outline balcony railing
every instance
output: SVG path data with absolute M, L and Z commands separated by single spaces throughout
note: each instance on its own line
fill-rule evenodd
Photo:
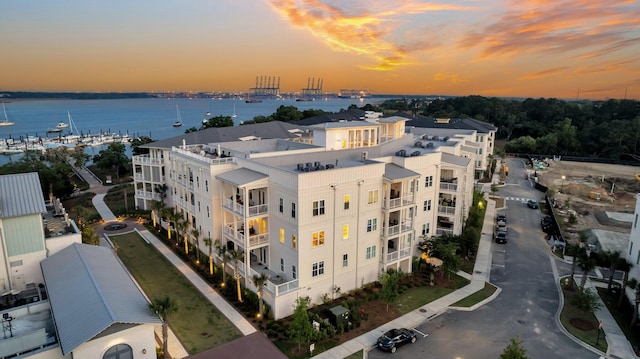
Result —
M 269 241 L 269 237 L 268 232 L 264 234 L 250 235 L 249 238 L 249 244 L 250 246 L 254 246 L 266 243 L 270 242 Z
M 156 158 L 152 158 L 147 155 L 138 155 L 132 157 L 134 165 L 135 164 L 139 164 L 158 165 L 162 165 L 164 160 Z
M 443 214 L 454 215 L 456 207 L 454 206 L 438 206 L 438 213 Z
M 223 226 L 223 234 L 227 236 L 228 238 L 240 243 L 244 244 L 244 233 L 234 230 L 232 227 L 228 226 Z
M 138 198 L 154 200 L 159 200 L 161 199 L 160 194 L 142 190 L 138 190 L 137 192 L 136 190 L 136 197 Z
M 244 205 L 237 202 L 228 198 L 223 198 L 223 206 L 228 209 L 243 216 L 244 216 Z
M 452 192 L 456 192 L 457 190 L 457 183 L 445 183 L 441 182 L 440 185 L 440 189 L 443 190 Z
M 410 248 L 404 248 L 402 249 L 387 253 L 386 258 L 386 263 L 398 260 L 398 259 L 402 259 L 409 256 L 411 252 Z
M 266 204 L 261 204 L 263 205 L 258 205 L 250 206 L 249 209 L 249 216 L 256 216 L 264 214 L 268 212 L 268 205 Z
M 394 236 L 407 231 L 410 231 L 413 227 L 412 221 L 408 220 L 406 220 L 398 224 L 393 225 L 389 227 L 388 226 L 387 236 L 389 237 Z
M 447 235 L 453 235 L 453 230 L 445 229 L 437 229 L 436 231 L 436 235 L 438 236 Z
M 388 200 L 388 206 L 386 200 L 383 204 L 384 208 L 389 209 L 391 209 L 403 206 L 410 205 L 414 204 L 414 198 L 413 194 L 408 194 L 403 196 L 395 198 L 392 198 Z

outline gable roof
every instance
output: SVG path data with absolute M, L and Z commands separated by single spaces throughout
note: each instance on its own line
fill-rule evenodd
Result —
M 298 136 L 294 130 L 302 130 L 296 132 L 304 132 L 307 126 L 279 121 L 268 122 L 236 126 L 214 128 L 210 128 L 173 137 L 153 142 L 140 146 L 142 148 L 168 148 L 182 146 L 184 140 L 187 145 L 194 144 L 218 143 L 236 141 L 253 136 L 257 138 L 266 139 L 273 138 L 282 139 L 297 138 Z
M 125 324 L 161 323 L 160 319 L 151 312 L 146 299 L 109 248 L 75 243 L 41 262 L 41 267 L 45 280 L 55 324 L 63 355 L 67 355 L 80 345 L 90 340 L 114 325 Z
M 0 218 L 7 218 L 47 212 L 38 173 L 33 172 L 29 173 L 25 173 L 6 175 L 0 176 Z

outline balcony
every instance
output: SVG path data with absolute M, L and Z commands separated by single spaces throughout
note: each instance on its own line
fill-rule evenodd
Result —
M 391 251 L 390 252 L 386 254 L 385 263 L 387 263 L 399 260 L 399 259 L 403 259 L 410 256 L 411 252 L 411 248 L 403 248 L 403 249 Z
M 161 200 L 160 194 L 142 190 L 138 190 L 137 192 L 136 190 L 136 197 L 138 198 L 152 200 Z
M 298 289 L 299 283 L 297 279 L 286 281 L 286 277 L 282 275 L 270 270 L 264 265 L 259 263 L 251 265 L 250 272 L 251 276 L 255 275 L 259 275 L 263 273 L 267 274 L 269 278 L 265 286 L 264 287 L 265 291 L 274 297 L 276 297 L 292 291 Z
M 445 206 L 439 205 L 438 208 L 438 212 L 439 214 L 454 215 L 456 207 L 454 206 Z
M 251 235 L 249 237 L 249 246 L 251 247 L 267 243 L 269 242 L 269 236 L 268 232 L 263 234 Z
M 441 182 L 440 185 L 440 190 L 446 191 L 449 192 L 457 192 L 457 183 L 451 183 Z
M 245 237 L 243 232 L 234 230 L 231 226 L 227 225 L 223 227 L 223 233 L 225 237 L 244 246 L 244 241 Z
M 241 202 L 235 201 L 229 198 L 223 198 L 223 207 L 224 207 L 234 212 L 243 216 L 244 216 L 244 206 Z
M 263 204 L 259 205 L 253 205 L 249 207 L 249 217 L 257 216 L 259 215 L 266 214 L 268 211 L 268 205 L 266 204 Z
M 412 221 L 408 220 L 404 220 L 406 221 L 403 221 L 399 224 L 397 224 L 397 221 L 391 221 L 392 225 L 388 227 L 387 233 L 387 237 L 392 237 L 411 230 L 413 229 L 413 225 Z M 385 232 L 384 230 L 383 233 Z
M 453 235 L 453 230 L 449 229 L 443 229 L 439 228 L 436 230 L 436 234 L 437 236 L 450 235 L 450 236 Z
M 178 206 L 179 206 L 191 212 L 191 213 L 195 213 L 195 205 L 191 204 L 187 201 L 181 198 L 174 199 L 174 201 Z
M 400 207 L 414 204 L 414 198 L 413 194 L 406 194 L 408 195 L 400 196 L 394 196 L 392 195 L 389 200 L 385 200 L 383 204 L 383 208 L 386 209 L 392 209 Z
M 151 158 L 147 155 L 138 155 L 132 157 L 133 163 L 136 164 L 157 165 L 162 165 L 164 160 L 156 158 Z

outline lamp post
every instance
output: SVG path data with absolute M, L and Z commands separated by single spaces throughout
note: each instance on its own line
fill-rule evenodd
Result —
M 567 176 L 563 175 L 561 177 L 562 182 L 561 185 L 560 193 L 564 192 L 563 191 L 564 179 L 565 181 L 566 177 Z

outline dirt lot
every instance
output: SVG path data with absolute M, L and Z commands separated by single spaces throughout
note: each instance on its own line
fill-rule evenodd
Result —
M 640 172 L 640 167 L 604 164 L 557 161 L 546 161 L 550 165 L 542 170 L 537 171 L 540 183 L 556 191 L 555 199 L 562 207 L 569 201 L 569 208 L 576 212 L 578 223 L 571 228 L 577 231 L 594 228 L 629 233 L 630 226 L 609 220 L 602 214 L 606 211 L 633 213 L 635 208 L 636 194 L 640 192 L 640 180 L 636 179 L 635 174 Z M 600 200 L 589 198 L 595 194 L 599 194 Z

